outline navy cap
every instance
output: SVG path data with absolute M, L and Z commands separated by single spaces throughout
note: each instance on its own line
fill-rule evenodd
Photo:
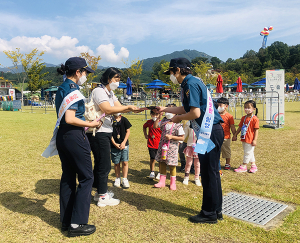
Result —
M 67 70 L 77 70 L 83 68 L 89 73 L 94 73 L 95 71 L 88 67 L 86 62 L 84 58 L 78 57 L 71 57 L 65 62 L 65 66 Z
M 171 59 L 169 67 L 169 69 L 164 72 L 164 74 L 169 75 L 170 75 L 170 69 L 175 68 L 190 68 L 192 66 L 189 60 L 185 58 L 174 58 L 176 59 Z

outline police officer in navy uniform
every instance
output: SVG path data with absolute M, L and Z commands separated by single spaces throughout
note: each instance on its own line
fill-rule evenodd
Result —
M 204 154 L 198 154 L 200 162 L 201 174 L 201 180 L 203 188 L 203 196 L 202 209 L 198 215 L 192 216 L 190 217 L 190 221 L 198 223 L 217 223 L 217 219 L 222 220 L 222 193 L 220 176 L 219 171 L 219 161 L 221 148 L 224 137 L 222 126 L 219 124 L 224 122 L 214 106 L 214 119 L 210 139 L 215 144 L 215 148 Z M 195 120 L 200 127 L 206 110 L 207 102 L 207 88 L 201 80 L 192 76 L 191 64 L 186 58 L 175 58 L 170 61 L 170 65 L 168 70 L 163 73 L 170 75 L 170 78 L 173 83 L 181 85 L 181 97 L 183 106 L 179 107 L 172 107 L 168 108 L 162 107 L 158 107 L 158 110 L 171 113 L 178 114 L 172 118 L 173 122 L 177 123 L 183 120 Z
M 68 231 L 68 236 L 71 237 L 85 235 L 89 235 L 95 232 L 96 228 L 94 225 L 88 225 L 92 184 L 94 179 L 93 176 L 90 145 L 84 131 L 84 127 L 99 127 L 100 121 L 87 122 L 83 116 L 85 109 L 84 100 L 80 100 L 70 106 L 63 116 L 60 123 L 56 140 L 56 144 L 62 167 L 62 173 L 60 185 L 60 216 L 62 224 L 62 231 Z M 86 75 L 94 71 L 88 67 L 85 59 L 78 57 L 73 57 L 68 59 L 64 65 L 57 69 L 58 73 L 62 75 L 66 74 L 67 78 L 59 88 L 56 95 L 55 103 L 57 115 L 61 104 L 65 97 L 72 92 L 79 89 L 79 85 L 82 85 L 86 80 Z M 79 184 L 76 189 L 76 177 L 77 175 Z

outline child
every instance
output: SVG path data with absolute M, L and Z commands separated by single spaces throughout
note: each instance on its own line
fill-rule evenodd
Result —
M 165 112 L 165 117 L 160 121 L 156 120 L 154 123 L 153 128 L 157 128 L 160 127 L 162 131 L 162 134 L 155 160 L 160 163 L 160 178 L 159 182 L 153 186 L 157 188 L 165 187 L 166 175 L 166 165 L 169 165 L 170 171 L 170 190 L 176 190 L 176 167 L 178 164 L 178 145 L 179 141 L 184 141 L 184 132 L 182 126 L 182 124 L 169 121 L 175 114 Z M 176 107 L 176 104 L 170 104 L 166 107 Z M 161 113 L 159 117 L 161 117 Z
M 122 183 L 122 187 L 126 189 L 129 188 L 129 183 L 127 178 L 128 172 L 129 145 L 128 139 L 130 134 L 130 130 L 131 124 L 126 117 L 121 116 L 121 112 L 116 114 L 114 114 L 113 125 L 113 131 L 111 141 L 112 146 L 111 147 L 111 158 L 114 166 L 116 177 L 114 185 L 116 187 L 120 187 Z M 121 184 L 120 171 L 120 162 L 122 162 L 122 167 L 123 179 Z
M 236 141 L 237 140 L 237 136 L 241 131 L 241 139 L 243 146 L 244 151 L 244 155 L 243 164 L 238 168 L 233 171 L 237 172 L 246 172 L 247 170 L 247 165 L 250 161 L 251 163 L 251 167 L 249 171 L 250 173 L 254 173 L 257 171 L 257 167 L 255 163 L 254 150 L 255 147 L 257 143 L 259 124 L 259 120 L 256 115 L 257 115 L 258 111 L 255 101 L 251 100 L 250 100 L 246 102 L 245 101 L 244 108 L 246 114 L 247 115 L 242 117 L 240 123 L 239 122 L 239 127 L 236 132 L 233 136 L 232 141 Z M 253 113 L 255 110 L 255 116 Z
M 143 126 L 144 137 L 147 139 L 147 146 L 149 151 L 150 159 L 150 173 L 149 178 L 154 180 L 155 176 L 154 168 L 155 166 L 155 158 L 158 148 L 159 143 L 161 136 L 161 132 L 160 128 L 154 129 L 153 126 L 154 122 L 158 119 L 159 113 L 155 112 L 157 110 L 155 108 L 151 109 L 150 114 L 152 119 L 148 120 Z M 147 128 L 149 128 L 149 132 L 147 136 L 147 133 Z M 157 177 L 158 180 L 160 176 L 158 172 Z
M 194 160 L 195 179 L 195 183 L 197 186 L 201 186 L 201 183 L 199 179 L 200 169 L 200 163 L 198 158 L 198 154 L 194 152 L 194 147 L 196 144 L 197 137 L 193 130 L 190 126 L 190 121 L 188 121 L 184 130 L 185 136 L 186 139 L 187 137 L 187 146 L 184 150 L 184 154 L 186 155 L 185 178 L 184 176 L 183 184 L 188 185 L 190 171 L 192 163 Z
M 227 111 L 227 107 L 228 109 L 229 102 L 227 98 L 222 97 L 217 100 L 218 108 L 217 108 L 220 115 L 224 122 L 225 123 L 221 123 L 222 127 L 224 131 L 224 141 L 221 148 L 222 155 L 223 156 L 221 157 L 226 159 L 225 168 L 223 169 L 228 170 L 231 168 L 230 162 L 231 156 L 231 144 L 230 129 L 233 135 L 237 132 L 236 131 L 234 124 L 234 120 L 233 116 L 229 113 Z

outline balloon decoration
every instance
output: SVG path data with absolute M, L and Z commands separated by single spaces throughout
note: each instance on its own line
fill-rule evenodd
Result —
M 273 28 L 272 26 L 269 27 L 264 27 L 264 30 L 260 32 L 260 35 L 264 37 L 263 40 L 262 44 L 262 48 L 266 48 L 267 37 L 269 34 L 271 30 L 272 32 Z

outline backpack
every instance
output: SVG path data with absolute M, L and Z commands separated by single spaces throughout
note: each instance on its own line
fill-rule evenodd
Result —
M 93 91 L 90 100 L 90 101 L 85 103 L 85 111 L 84 116 L 86 120 L 91 122 L 92 121 L 99 118 L 103 115 L 103 112 L 101 110 L 99 111 L 96 110 L 96 106 L 98 106 L 94 103 L 93 96 Z M 89 128 L 85 131 L 88 132 L 89 130 L 89 132 L 93 131 L 93 136 L 95 136 L 96 129 L 99 129 L 100 127 L 96 128 Z M 100 126 L 103 124 L 105 117 L 104 117 L 100 119 L 102 123 Z

